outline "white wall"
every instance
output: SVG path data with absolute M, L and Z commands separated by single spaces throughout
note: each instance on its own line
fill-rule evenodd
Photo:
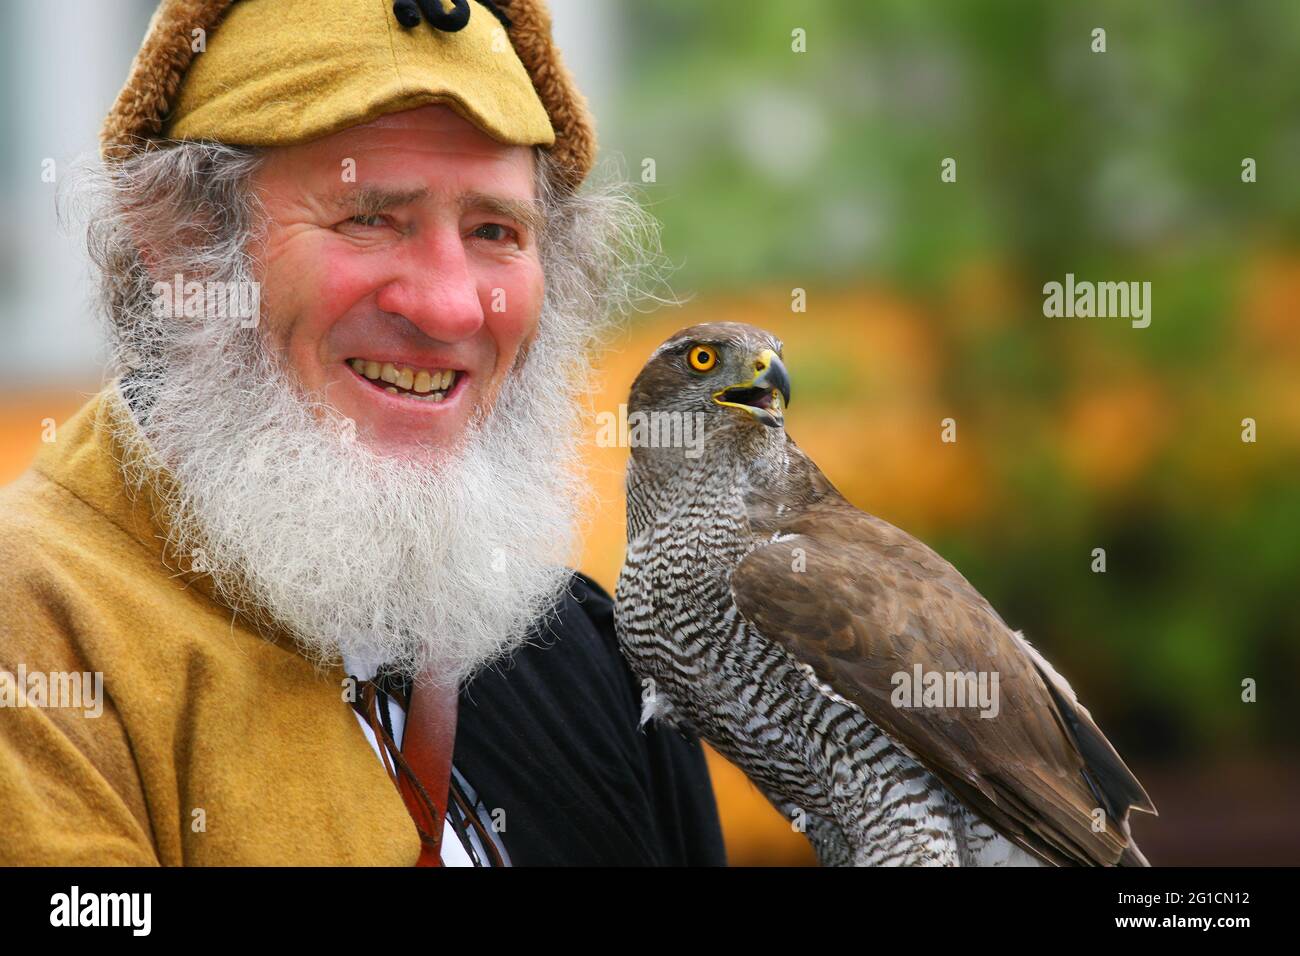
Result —
M 4 58 L 8 93 L 0 122 L 5 163 L 0 179 L 0 211 L 7 234 L 0 248 L 4 286 L 0 291 L 0 373 L 5 387 L 97 379 L 98 331 L 88 309 L 89 275 L 80 234 L 61 234 L 55 216 L 55 189 L 66 181 L 69 164 L 81 156 L 94 153 L 99 126 L 121 85 L 148 18 L 151 4 L 134 0 L 61 0 L 56 4 L 30 0 L 4 3 L 0 48 Z M 43 182 L 44 161 L 53 160 L 56 183 Z

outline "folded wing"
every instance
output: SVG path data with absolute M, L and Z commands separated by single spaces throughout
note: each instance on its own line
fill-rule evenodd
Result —
M 917 539 L 847 503 L 805 457 L 806 476 L 789 496 L 755 495 L 750 511 L 755 530 L 771 541 L 747 555 L 732 576 L 732 591 L 738 610 L 766 638 L 782 646 L 909 751 L 969 807 L 1010 840 L 1057 865 L 1146 865 L 1128 833 L 1129 809 L 1156 812 L 1149 798 L 1068 685 L 1029 643 L 1009 629 L 993 609 L 953 567 Z M 911 678 L 918 664 L 923 672 L 998 675 L 997 716 L 981 716 L 980 706 L 900 707 L 892 702 L 897 673 Z

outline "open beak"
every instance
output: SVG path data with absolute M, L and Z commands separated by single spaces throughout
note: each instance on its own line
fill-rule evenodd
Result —
M 790 401 L 791 385 L 787 371 L 781 360 L 772 349 L 764 349 L 753 359 L 754 376 L 750 381 L 733 385 L 714 393 L 712 398 L 720 405 L 742 409 L 769 427 L 780 427 L 783 423 L 783 409 Z

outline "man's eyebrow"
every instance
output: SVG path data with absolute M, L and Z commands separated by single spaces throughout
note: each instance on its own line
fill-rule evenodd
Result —
M 428 188 L 393 189 L 370 186 L 357 186 L 335 193 L 330 200 L 333 206 L 363 216 L 371 216 L 423 200 L 431 194 Z M 534 199 L 520 199 L 494 195 L 477 191 L 472 191 L 461 195 L 458 201 L 458 209 L 461 214 L 471 211 L 483 211 L 517 221 L 534 234 L 540 233 L 545 226 L 545 218 L 542 201 Z
M 417 202 L 429 196 L 429 189 L 422 187 L 403 189 L 392 189 L 370 186 L 358 186 L 335 193 L 330 200 L 334 207 L 352 212 L 361 216 L 376 215 L 385 211 Z

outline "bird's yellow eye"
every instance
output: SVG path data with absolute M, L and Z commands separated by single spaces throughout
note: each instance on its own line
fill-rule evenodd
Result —
M 688 354 L 688 360 L 691 367 L 698 371 L 709 371 L 717 364 L 717 351 L 711 347 L 702 345 L 693 346 Z

